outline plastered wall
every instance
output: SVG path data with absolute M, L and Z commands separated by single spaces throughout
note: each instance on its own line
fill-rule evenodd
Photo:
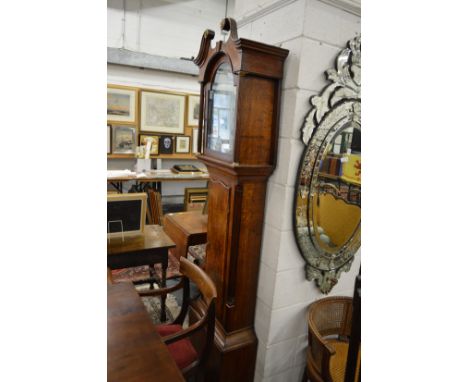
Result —
M 236 2 L 235 13 L 240 26 L 239 36 L 283 47 L 290 51 L 285 68 L 283 84 L 277 167 L 269 181 L 268 187 L 255 321 L 255 328 L 259 341 L 255 377 L 256 382 L 300 381 L 305 363 L 305 351 L 307 344 L 306 311 L 312 301 L 324 297 L 314 284 L 305 279 L 304 262 L 296 246 L 292 226 L 294 187 L 297 170 L 304 145 L 300 139 L 300 130 L 305 116 L 310 107 L 309 98 L 320 91 L 326 83 L 324 75 L 325 70 L 334 66 L 335 58 L 346 42 L 360 32 L 360 17 L 315 0 L 277 1 L 276 8 L 271 4 L 275 1 L 240 1 Z M 355 277 L 359 271 L 360 257 L 359 251 L 350 271 L 342 275 L 339 282 L 329 295 L 352 295 Z M 243 25 L 244 11 L 251 21 Z M 251 17 L 258 10 L 261 17 Z M 268 6 L 272 12 L 261 12 Z
M 107 5 L 108 17 L 108 47 L 123 48 L 133 51 L 175 58 L 195 56 L 198 52 L 201 37 L 205 29 L 219 30 L 219 22 L 224 17 L 227 3 L 223 0 L 186 0 L 182 1 L 160 0 L 108 0 Z

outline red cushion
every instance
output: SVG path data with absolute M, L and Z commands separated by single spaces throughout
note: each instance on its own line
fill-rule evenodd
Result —
M 185 338 L 168 345 L 169 350 L 176 363 L 180 369 L 184 369 L 186 367 L 196 360 L 197 360 L 198 356 L 196 351 L 188 338 Z M 164 337 L 172 334 L 177 333 L 182 330 L 182 326 L 178 325 L 170 324 L 168 325 L 160 325 L 156 326 L 156 329 L 161 336 Z

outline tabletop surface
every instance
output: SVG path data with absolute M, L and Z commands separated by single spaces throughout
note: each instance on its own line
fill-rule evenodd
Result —
M 166 346 L 157 332 L 139 296 L 131 283 L 108 284 L 107 297 L 107 310 L 108 314 L 107 325 L 107 364 L 108 382 L 117 381 L 121 382 L 140 381 L 185 381 L 175 362 L 171 356 Z
M 123 241 L 121 236 L 111 237 L 107 242 L 107 254 L 109 255 L 127 252 L 141 251 L 158 248 L 171 248 L 175 247 L 175 243 L 171 239 L 164 231 L 162 227 L 158 225 L 145 225 L 144 232 L 141 234 L 137 234 L 125 236 Z
M 167 224 L 166 221 L 171 221 L 172 223 L 177 225 L 184 231 L 188 234 L 202 234 L 207 232 L 207 225 L 208 215 L 204 214 L 200 211 L 190 211 L 188 212 L 170 213 L 165 215 L 165 224 Z
M 131 176 L 111 177 L 107 178 L 107 182 L 123 182 L 128 181 L 149 182 L 169 181 L 188 180 L 209 180 L 209 174 L 205 173 L 189 173 L 187 174 L 175 174 L 160 176 L 155 176 L 139 177 Z

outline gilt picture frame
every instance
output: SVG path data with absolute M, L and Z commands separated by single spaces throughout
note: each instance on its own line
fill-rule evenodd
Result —
M 180 134 L 184 134 L 185 106 L 185 95 L 181 94 L 146 91 L 141 91 L 141 120 L 140 131 L 145 132 L 159 133 Z
M 199 125 L 200 103 L 200 96 L 196 95 L 187 95 L 187 120 L 186 122 L 187 126 L 194 127 L 198 127 Z
M 208 198 L 208 188 L 185 188 L 184 197 L 184 207 L 185 211 L 203 210 Z
M 110 124 L 107 124 L 107 154 L 111 154 L 112 150 L 111 142 L 112 128 Z
M 187 154 L 190 153 L 190 137 L 188 136 L 176 136 L 176 140 L 175 151 L 177 153 L 183 153 Z
M 151 146 L 150 154 L 151 156 L 155 156 L 159 154 L 159 136 L 153 135 L 146 135 L 140 134 L 139 139 L 139 145 L 142 146 L 140 145 L 146 146 L 149 138 L 153 139 L 153 142 Z
M 107 119 L 108 123 L 131 124 L 135 125 L 138 121 L 137 105 L 138 101 L 138 89 L 130 87 L 108 84 L 107 87 Z
M 135 154 L 136 142 L 136 128 L 131 126 L 121 125 L 112 125 L 112 154 Z

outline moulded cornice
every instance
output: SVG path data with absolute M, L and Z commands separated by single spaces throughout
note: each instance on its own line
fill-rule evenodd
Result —
M 318 0 L 324 3 L 326 3 L 335 7 L 346 11 L 356 15 L 361 16 L 361 0 Z

